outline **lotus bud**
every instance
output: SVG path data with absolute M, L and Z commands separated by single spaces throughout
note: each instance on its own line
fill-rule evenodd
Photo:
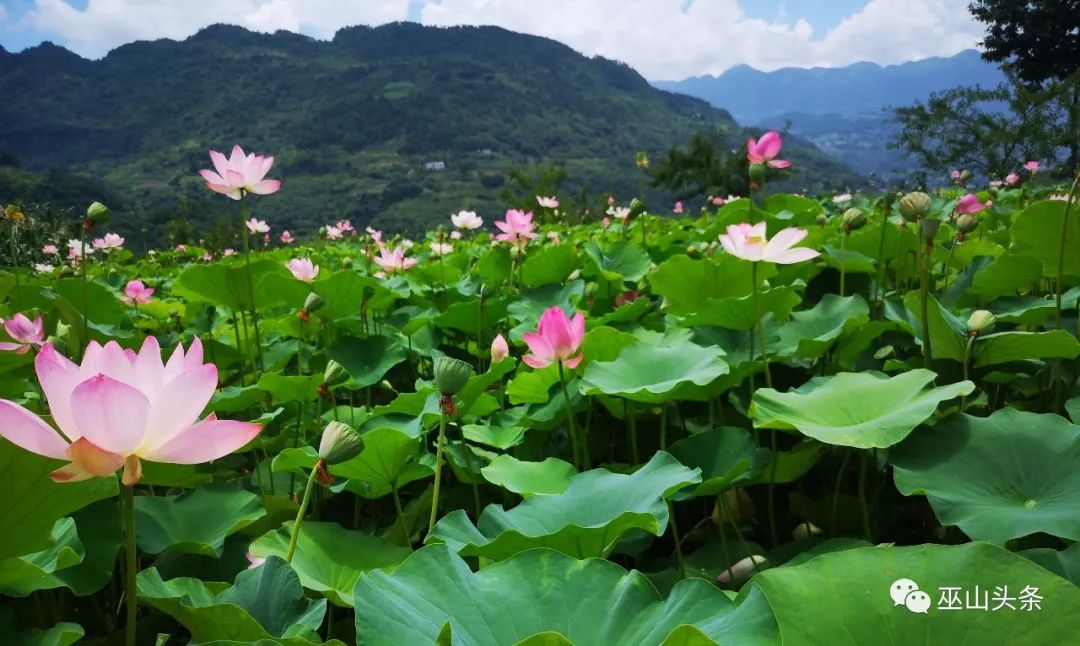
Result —
M 345 423 L 333 421 L 326 425 L 322 435 L 317 455 L 329 465 L 339 464 L 355 457 L 361 453 L 364 447 L 362 436 Z
M 95 201 L 87 208 L 86 215 L 86 221 L 92 226 L 102 225 L 108 222 L 111 216 L 110 209 L 103 204 Z
M 332 386 L 341 384 L 348 380 L 350 376 L 347 370 L 339 363 L 331 358 L 328 362 L 324 371 L 323 383 Z
M 645 212 L 646 207 L 644 202 L 637 198 L 633 198 L 630 203 L 629 208 L 629 217 L 636 217 L 640 215 Z
M 966 234 L 975 230 L 979 224 L 978 218 L 974 214 L 968 213 L 960 215 L 957 219 L 955 225 L 959 233 Z
M 932 201 L 928 194 L 921 192 L 913 192 L 905 195 L 900 199 L 899 206 L 899 210 L 903 218 L 909 222 L 913 222 L 926 216 L 929 212 L 931 207 Z
M 844 231 L 848 233 L 859 229 L 864 226 L 867 220 L 865 213 L 861 210 L 853 207 L 846 210 L 842 216 L 842 223 Z
M 765 180 L 766 174 L 766 166 L 761 163 L 754 163 L 749 166 L 748 172 L 750 180 L 755 183 L 760 185 Z
M 816 216 L 815 221 L 817 225 L 821 227 L 825 227 L 827 223 L 827 217 L 825 213 L 821 213 Z
M 322 308 L 324 304 L 324 302 L 319 295 L 312 291 L 307 297 L 303 306 L 303 310 L 309 313 L 312 313 Z
M 801 540 L 813 536 L 821 535 L 823 532 L 819 527 L 807 521 L 802 523 L 801 523 L 793 530 L 792 535 L 795 540 Z
M 972 171 L 965 169 L 960 174 L 959 178 L 961 182 L 965 182 L 969 180 L 972 176 Z
M 970 335 L 977 336 L 990 331 L 996 322 L 996 317 L 990 312 L 986 310 L 977 310 L 972 313 L 967 322 L 967 327 Z
M 919 222 L 919 230 L 920 236 L 925 242 L 930 243 L 936 237 L 941 225 L 941 221 L 932 219 L 924 219 Z
M 635 163 L 639 169 L 647 169 L 649 166 L 649 160 L 645 152 L 641 151 L 636 154 Z
M 350 258 L 344 258 L 342 261 L 342 267 L 345 269 L 351 269 L 353 266 L 353 260 Z
M 434 380 L 437 387 L 444 396 L 451 396 L 456 394 L 464 387 L 472 373 L 473 369 L 469 363 L 450 357 L 443 356 L 435 359 L 434 364 Z
M 491 345 L 491 360 L 492 364 L 501 362 L 509 356 L 509 348 L 506 340 L 502 334 L 498 334 L 493 341 Z
M 717 577 L 717 581 L 722 584 L 744 581 L 761 569 L 759 566 L 766 564 L 768 560 L 765 556 L 754 554 L 740 560 L 721 572 Z
M 576 269 L 566 278 L 567 282 L 573 281 L 578 279 L 581 277 L 581 273 L 580 269 Z

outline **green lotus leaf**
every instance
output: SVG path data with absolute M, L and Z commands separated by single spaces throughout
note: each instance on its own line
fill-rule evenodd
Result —
M 1046 569 L 1070 581 L 1075 585 L 1080 586 L 1080 541 L 1060 551 L 1047 548 L 1035 548 L 1022 551 L 1021 554 Z
M 523 426 L 505 425 L 487 425 L 467 424 L 462 427 L 462 431 L 466 440 L 502 450 L 507 450 L 524 442 L 527 429 Z
M 798 566 L 772 568 L 754 576 L 742 595 L 758 590 L 763 592 L 775 614 L 784 644 L 862 645 L 867 644 L 1054 644 L 1071 642 L 1080 629 L 1080 616 L 1070 609 L 1080 606 L 1080 589 L 1020 556 L 982 542 L 955 546 L 927 545 L 908 547 L 866 547 L 825 554 Z M 929 598 L 930 607 L 924 614 L 895 603 L 889 591 L 901 579 L 912 580 Z M 1026 586 L 1034 587 L 1042 598 L 1040 610 L 1025 610 L 1018 598 Z M 959 588 L 959 610 L 948 610 L 950 594 L 944 588 Z M 1006 605 L 994 612 L 996 590 L 1000 597 L 1011 597 L 1012 610 Z M 987 609 L 965 609 L 966 604 L 982 605 L 985 594 Z
M 79 642 L 84 636 L 84 629 L 77 624 L 69 622 L 61 622 L 47 629 L 32 628 L 18 629 L 13 626 L 16 614 L 15 608 L 9 606 L 0 608 L 0 642 L 7 646 L 71 646 Z
M 1026 256 L 1039 261 L 1042 266 L 1044 276 L 1057 276 L 1059 257 L 1059 244 L 1048 244 L 1048 232 L 1054 232 L 1055 237 L 1061 231 L 1067 205 L 1066 201 L 1046 200 L 1035 202 L 1014 216 L 1011 232 L 1014 247 L 1012 252 L 1019 256 Z M 1063 249 L 1064 255 L 1060 259 L 1066 276 L 1080 276 L 1080 250 L 1074 244 L 1066 244 Z M 1080 218 L 1070 217 L 1065 234 L 1066 240 L 1080 240 Z
M 975 385 L 968 381 L 927 389 L 937 374 L 927 370 L 917 369 L 892 377 L 877 372 L 843 373 L 825 377 L 816 377 L 797 389 L 784 393 L 766 387 L 754 392 L 751 413 L 755 427 L 794 430 L 825 443 L 858 448 L 886 448 L 903 440 L 913 429 L 932 415 L 941 402 L 972 393 Z
M 578 259 L 573 245 L 548 246 L 535 253 L 530 254 L 528 258 L 521 264 L 520 275 L 522 283 L 530 288 L 548 284 L 562 284 L 566 279 L 578 266 Z
M 617 241 L 602 246 L 596 242 L 590 242 L 584 247 L 585 252 L 594 262 L 599 273 L 605 280 L 635 282 L 644 277 L 649 271 L 651 260 L 647 253 L 638 245 L 627 241 Z
M 63 462 L 42 457 L 15 446 L 6 440 L 0 439 L 0 478 L 4 483 L 4 494 L 0 499 L 0 559 L 25 555 L 47 549 L 52 542 L 52 532 L 56 521 L 96 501 L 116 496 L 118 492 L 117 481 L 111 478 L 93 478 L 85 481 L 60 484 L 53 482 L 49 476 L 52 471 L 63 466 Z
M 360 573 L 379 568 L 391 568 L 399 564 L 413 552 L 410 548 L 397 545 L 384 538 L 357 531 L 346 530 L 336 523 L 309 521 L 302 523 L 295 553 L 291 565 L 304 587 L 324 595 L 335 605 L 349 607 L 353 605 L 353 591 Z M 249 552 L 254 556 L 264 558 L 275 556 L 283 558 L 287 552 L 293 526 L 291 522 L 260 537 L 250 545 Z
M 671 344 L 640 343 L 623 348 L 614 361 L 590 363 L 581 379 L 582 392 L 589 395 L 605 394 L 624 398 L 633 401 L 652 404 L 676 400 L 707 401 L 713 394 L 709 386 L 728 372 L 728 366 L 723 360 L 724 352 L 718 347 L 703 347 L 684 341 Z
M 676 255 L 664 261 L 648 278 L 654 292 L 664 298 L 664 308 L 674 314 L 696 314 L 702 303 L 712 299 L 742 297 L 751 294 L 753 264 L 727 254 L 723 254 L 707 259 L 695 260 L 683 255 Z M 762 263 L 758 270 L 758 281 L 765 280 L 775 274 L 776 268 L 770 264 Z
M 341 364 L 351 377 L 350 384 L 358 388 L 369 386 L 378 383 L 389 370 L 406 359 L 405 350 L 397 340 L 384 336 L 371 336 L 366 338 L 342 337 L 336 340 L 329 350 L 329 357 Z
M 263 516 L 265 512 L 258 496 L 248 491 L 227 483 L 203 486 L 174 496 L 135 496 L 136 535 L 139 549 L 150 554 L 157 554 L 169 549 L 185 553 L 216 557 L 221 556 L 225 538 L 251 524 Z
M 843 333 L 850 330 L 858 330 L 869 321 L 869 307 L 861 296 L 857 295 L 842 297 L 827 293 L 818 304 L 811 309 L 794 313 L 791 321 L 779 329 L 782 354 L 793 353 L 806 358 L 817 359 L 826 353 Z
M 1080 352 L 1080 343 L 1073 334 L 1065 330 L 1053 330 L 1044 332 L 1010 331 L 978 337 L 972 347 L 972 366 L 980 367 L 1039 358 L 1075 358 Z
M 428 535 L 426 542 L 446 542 L 455 552 L 498 560 L 535 547 L 548 547 L 578 558 L 608 555 L 627 532 L 638 528 L 659 537 L 666 529 L 669 514 L 665 500 L 681 489 L 700 482 L 700 471 L 686 468 L 667 453 L 658 452 L 639 470 L 629 475 L 613 473 L 604 469 L 595 469 L 573 476 L 562 494 L 532 496 L 508 512 L 500 505 L 488 505 L 482 513 L 478 524 L 474 525 L 463 511 L 457 510 L 442 518 Z
M 672 444 L 668 449 L 669 453 L 687 467 L 701 469 L 702 482 L 695 487 L 682 490 L 674 496 L 678 499 L 708 495 L 713 496 L 749 478 L 757 460 L 758 448 L 752 436 L 743 428 L 725 427 L 692 435 Z
M 897 488 L 906 495 L 917 493 L 926 495 L 940 522 L 946 525 L 956 525 L 974 540 L 985 540 L 1001 544 L 1008 540 L 1041 532 L 1073 540 L 1080 540 L 1080 428 L 1057 415 L 1031 413 L 1005 407 L 987 418 L 954 414 L 932 428 L 920 429 L 890 453 Z
M 762 291 L 758 296 L 757 306 L 759 311 L 755 311 L 755 301 L 752 295 L 707 300 L 699 304 L 697 311 L 685 315 L 681 323 L 687 326 L 717 326 L 737 330 L 749 330 L 757 325 L 759 316 L 770 314 L 777 320 L 785 319 L 802 300 L 799 290 L 792 286 L 781 286 Z
M 189 631 L 196 643 L 217 640 L 255 641 L 269 638 L 284 646 L 304 646 L 323 643 L 315 632 L 322 622 L 326 612 L 326 599 L 315 601 L 306 599 L 298 575 L 281 559 L 272 555 L 260 566 L 237 574 L 235 585 L 218 592 L 199 579 L 182 577 L 164 581 L 155 567 L 141 571 L 137 579 L 139 603 L 152 607 L 172 617 Z
M 529 462 L 520 460 L 505 454 L 497 457 L 481 469 L 482 476 L 489 482 L 515 493 L 525 496 L 536 494 L 560 494 L 565 490 L 573 476 L 577 473 L 573 465 L 560 459 L 550 457 L 540 462 Z
M 76 565 L 82 561 L 85 556 L 85 550 L 79 538 L 75 522 L 70 518 L 64 518 L 57 521 L 52 530 L 49 545 L 46 549 L 32 554 L 0 560 L 0 589 L 16 596 L 25 596 L 39 589 L 43 589 L 46 578 L 56 572 Z
M 645 576 L 601 559 L 576 560 L 551 550 L 536 548 L 473 573 L 462 559 L 443 545 L 423 547 L 393 573 L 375 572 L 362 574 L 356 589 L 356 623 L 358 643 L 390 646 L 437 643 L 479 646 L 504 646 L 514 644 L 632 644 L 636 646 L 660 646 L 681 626 L 693 626 L 713 644 L 778 645 L 777 628 L 764 599 L 758 594 L 750 595 L 738 606 L 712 584 L 701 579 L 682 581 L 664 600 Z

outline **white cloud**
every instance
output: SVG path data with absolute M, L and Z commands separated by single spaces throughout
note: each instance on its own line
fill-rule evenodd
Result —
M 749 17 L 734 0 L 626 0 L 425 0 L 420 21 L 430 25 L 490 24 L 556 39 L 586 54 L 603 56 L 626 62 L 651 79 L 676 79 L 699 74 L 718 74 L 735 65 L 746 64 L 765 71 L 782 67 L 838 66 L 864 60 L 887 64 L 956 53 L 975 46 L 983 32 L 966 11 L 967 0 L 869 0 L 865 7 L 824 34 L 816 34 L 808 21 L 787 19 L 788 11 L 771 21 Z M 358 24 L 378 24 L 407 18 L 410 0 L 90 0 L 82 11 L 61 0 L 36 0 L 27 17 L 29 24 L 83 55 L 97 58 L 116 46 L 139 39 L 186 38 L 208 24 L 222 22 L 267 32 L 283 29 L 329 38 L 340 27 Z
M 735 0 L 697 0 L 683 13 L 684 0 L 547 0 L 543 2 L 515 2 L 511 0 L 444 0 L 439 4 L 425 4 L 421 20 L 428 24 L 493 24 L 562 41 L 589 55 L 601 55 L 629 63 L 649 79 L 675 79 L 698 74 L 717 74 L 739 63 L 770 71 L 781 67 L 838 66 L 864 60 L 887 64 L 940 55 L 950 55 L 975 46 L 983 32 L 966 11 L 967 0 L 872 0 L 861 10 L 818 38 L 807 21 L 767 21 L 749 17 Z
M 84 10 L 77 9 L 63 0 L 36 0 L 27 17 L 29 24 L 82 55 L 95 58 L 122 44 L 137 40 L 164 38 L 183 39 L 212 23 L 234 24 L 265 33 L 282 30 L 298 32 L 302 29 L 323 38 L 329 38 L 340 27 L 361 24 L 376 24 L 405 19 L 410 0 L 155 0 L 89 0 Z
M 6 16 L 7 11 L 5 7 L 2 5 L 0 5 L 0 21 L 4 20 Z

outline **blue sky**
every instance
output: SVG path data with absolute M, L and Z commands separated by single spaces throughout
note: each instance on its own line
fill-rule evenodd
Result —
M 195 0 L 0 0 L 0 45 L 15 52 L 48 39 L 90 58 L 99 58 L 115 47 L 134 40 L 167 37 L 181 40 L 210 23 L 225 22 L 264 32 L 285 29 L 327 39 L 341 26 L 409 20 L 435 25 L 490 24 L 557 39 L 589 55 L 601 55 L 629 63 L 651 79 L 670 79 L 722 71 L 740 63 L 767 70 L 787 66 L 837 66 L 865 60 L 887 64 L 951 54 L 975 46 L 981 31 L 966 12 L 966 0 L 197 0 Z

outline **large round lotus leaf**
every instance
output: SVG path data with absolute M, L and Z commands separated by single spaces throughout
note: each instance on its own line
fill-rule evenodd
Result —
M 1030 359 L 1047 358 L 1075 358 L 1080 352 L 1080 344 L 1070 331 L 1063 330 L 1053 330 L 1044 332 L 1010 331 L 979 337 L 973 345 L 971 362 L 973 366 L 980 367 Z
M 897 488 L 904 494 L 925 494 L 942 524 L 958 526 L 973 539 L 998 543 L 1040 532 L 1074 540 L 1080 539 L 1080 428 L 1054 414 L 1038 414 L 1005 408 L 986 418 L 955 414 L 932 428 L 920 429 L 892 451 L 890 456 Z
M 95 478 L 79 482 L 59 484 L 50 480 L 49 473 L 64 464 L 59 461 L 42 457 L 15 446 L 6 440 L 0 439 L 0 477 L 5 485 L 0 501 L 0 559 L 29 554 L 47 548 L 51 542 L 51 534 L 56 521 L 98 500 L 115 496 L 117 492 L 117 481 L 111 478 Z
M 578 260 L 574 245 L 564 245 L 547 247 L 530 255 L 520 266 L 520 277 L 523 284 L 529 287 L 535 287 L 547 284 L 562 284 L 565 280 L 578 266 Z
M 405 350 L 397 340 L 384 336 L 373 336 L 362 339 L 354 337 L 340 337 L 329 349 L 329 357 L 341 364 L 350 375 L 352 384 L 357 387 L 365 387 L 378 383 L 389 370 L 406 359 Z
M 842 297 L 827 293 L 818 304 L 811 309 L 794 313 L 790 322 L 780 328 L 781 354 L 792 354 L 815 359 L 822 356 L 845 331 L 856 329 L 866 324 L 869 319 L 869 307 L 861 296 L 857 295 Z
M 55 572 L 70 568 L 81 562 L 85 556 L 85 550 L 79 538 L 75 522 L 70 518 L 65 518 L 56 522 L 53 528 L 49 546 L 44 550 L 23 556 L 0 560 L 0 590 L 13 596 L 25 596 L 37 590 L 49 587 L 48 578 Z
M 137 586 L 139 603 L 152 607 L 172 617 L 189 631 L 195 643 L 203 643 L 215 640 L 234 640 L 240 642 L 250 642 L 267 639 L 284 646 L 303 646 L 323 643 L 316 633 L 326 613 L 326 599 L 315 601 L 306 598 L 297 574 L 280 558 L 271 555 L 261 566 L 237 574 L 235 585 L 217 594 L 200 579 L 182 577 L 164 581 L 154 567 L 139 573 Z
M 1073 644 L 1080 633 L 1080 589 L 1021 557 L 983 542 L 956 546 L 928 545 L 909 547 L 866 547 L 822 555 L 802 565 L 769 569 L 752 578 L 749 588 L 763 591 L 775 614 L 784 644 L 828 644 L 833 646 L 877 644 L 918 644 L 949 646 L 960 644 Z M 925 613 L 909 611 L 906 595 L 897 606 L 890 591 L 901 578 L 915 582 L 921 593 L 910 600 L 917 611 L 922 598 L 931 604 Z M 1028 585 L 1041 597 L 1041 609 L 1025 610 L 1019 597 Z M 945 588 L 957 588 L 959 603 L 950 603 L 953 593 Z M 1013 609 L 1004 605 L 994 610 L 1006 596 Z M 986 609 L 964 608 L 971 605 L 987 605 Z
M 759 594 L 749 595 L 738 607 L 715 586 L 699 578 L 680 582 L 664 600 L 645 576 L 602 559 L 577 560 L 547 549 L 531 550 L 473 573 L 462 559 L 444 546 L 428 546 L 417 552 L 392 573 L 376 572 L 362 574 L 356 589 L 356 623 L 358 643 L 390 646 L 442 643 L 475 646 L 507 646 L 515 644 L 551 644 L 660 646 L 679 626 L 692 626 L 709 640 L 698 644 L 736 644 L 753 646 L 778 644 L 777 628 L 767 605 Z
M 749 433 L 743 428 L 725 427 L 689 436 L 674 443 L 668 449 L 669 453 L 686 466 L 701 469 L 702 481 L 698 486 L 680 491 L 675 497 L 679 499 L 707 495 L 712 496 L 744 480 L 749 479 L 756 460 L 758 447 Z
M 500 560 L 534 547 L 549 547 L 578 558 L 608 555 L 622 536 L 634 529 L 643 530 L 657 536 L 664 534 L 668 520 L 667 499 L 680 489 L 700 482 L 700 471 L 686 468 L 667 453 L 658 452 L 640 469 L 629 475 L 613 473 L 604 469 L 594 469 L 574 476 L 562 494 L 532 496 L 509 511 L 498 505 L 489 505 L 483 511 L 476 526 L 462 510 L 452 512 L 440 520 L 428 535 L 426 542 L 443 542 L 460 554 Z
M 1070 581 L 1075 585 L 1080 586 L 1080 541 L 1061 551 L 1048 548 L 1036 548 L 1022 551 L 1021 554 L 1044 568 Z
M 410 548 L 397 545 L 384 538 L 357 531 L 346 530 L 336 523 L 308 521 L 302 524 L 296 550 L 291 565 L 305 588 L 321 593 L 336 605 L 352 607 L 353 590 L 361 572 L 396 566 L 413 552 Z M 291 522 L 262 536 L 250 545 L 249 551 L 253 556 L 265 558 L 272 555 L 283 558 L 287 553 L 292 527 Z
M 157 554 L 169 549 L 187 553 L 216 557 L 221 556 L 225 538 L 233 534 L 262 517 L 265 513 L 259 497 L 249 491 L 227 484 L 216 484 L 202 487 L 174 496 L 138 496 L 134 499 L 137 541 L 140 549 L 148 553 Z
M 584 247 L 585 252 L 595 263 L 598 270 L 605 279 L 611 281 L 638 281 L 648 273 L 651 261 L 649 255 L 637 244 L 625 241 L 618 241 L 602 246 L 595 242 L 590 242 Z
M 723 360 L 724 352 L 718 347 L 703 347 L 684 341 L 666 345 L 641 343 L 625 347 L 613 361 L 590 363 L 581 380 L 582 392 L 589 395 L 606 394 L 644 403 L 653 404 L 676 400 L 706 401 L 713 393 L 706 387 L 728 372 L 728 366 Z
M 937 377 L 932 371 L 917 369 L 892 377 L 877 372 L 847 373 L 814 378 L 799 388 L 786 393 L 767 388 L 755 391 L 751 411 L 755 427 L 795 430 L 827 444 L 864 448 L 885 448 L 900 442 L 917 426 L 932 415 L 940 402 L 971 393 L 975 384 L 966 381 L 935 388 L 925 388 Z
M 1048 232 L 1060 233 L 1068 202 L 1049 200 L 1033 203 L 1014 217 L 1011 232 L 1014 247 L 1012 252 L 1019 256 L 1027 256 L 1037 260 L 1042 264 L 1044 276 L 1056 276 L 1059 259 L 1066 275 L 1073 276 L 1080 276 L 1080 249 L 1074 244 L 1064 244 L 1064 257 L 1059 258 L 1059 244 L 1048 244 Z M 1080 240 L 1080 219 L 1075 217 L 1074 208 L 1067 224 L 1066 240 L 1073 241 Z
M 515 493 L 525 496 L 537 494 L 558 494 L 563 492 L 576 472 L 573 465 L 557 458 L 550 457 L 540 462 L 530 462 L 519 460 L 508 454 L 499 456 L 481 469 L 482 476 L 489 482 Z
M 688 326 L 715 326 L 737 330 L 749 330 L 757 325 L 759 317 L 771 313 L 776 320 L 786 319 L 791 312 L 803 300 L 798 289 L 786 285 L 762 291 L 758 296 L 757 311 L 753 295 L 713 299 L 709 299 L 698 304 L 696 311 L 684 315 L 682 324 Z

